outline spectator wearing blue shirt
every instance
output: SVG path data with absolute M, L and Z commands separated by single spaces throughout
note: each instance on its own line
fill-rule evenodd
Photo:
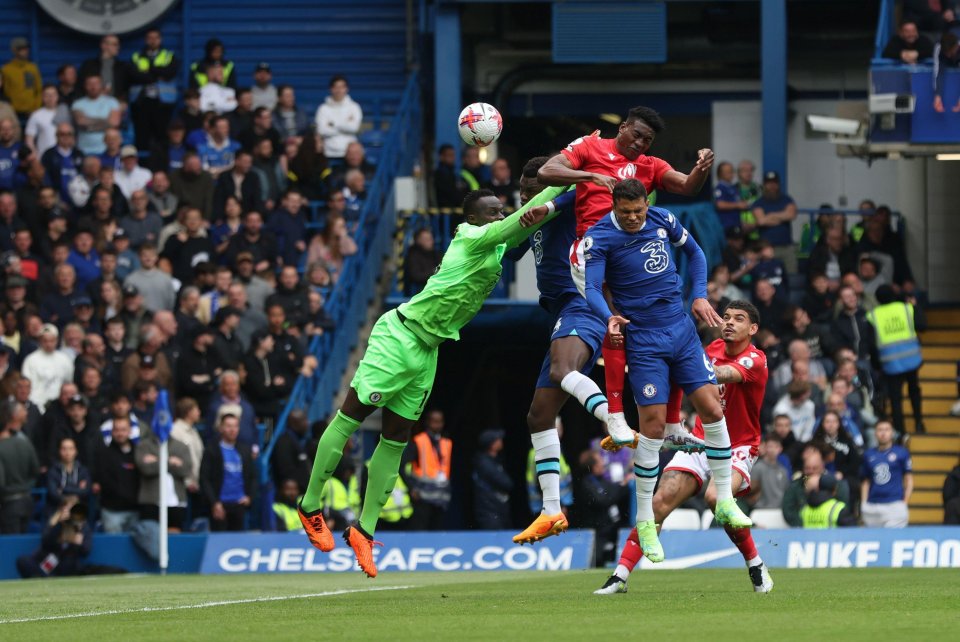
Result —
M 56 125 L 56 145 L 44 152 L 40 160 L 46 171 L 47 180 L 59 191 L 60 200 L 71 204 L 72 200 L 69 189 L 70 182 L 78 175 L 84 155 L 76 146 L 76 139 L 73 126 L 67 122 L 62 122 Z
M 779 174 L 773 171 L 769 171 L 764 174 L 762 195 L 753 203 L 753 214 L 762 240 L 769 241 L 773 247 L 775 255 L 782 260 L 790 272 L 797 272 L 797 261 L 792 238 L 791 223 L 797 216 L 797 208 L 793 199 L 782 192 Z
M 789 294 L 789 285 L 787 275 L 787 268 L 782 260 L 776 257 L 776 251 L 772 244 L 766 239 L 762 239 L 754 245 L 757 256 L 757 261 L 750 273 L 752 282 L 756 284 L 762 280 L 767 280 L 775 287 L 777 299 L 786 300 Z
M 303 211 L 303 198 L 298 189 L 292 188 L 286 191 L 282 197 L 281 206 L 272 216 L 269 227 L 276 238 L 280 258 L 284 266 L 298 266 L 306 249 L 306 243 L 304 239 L 307 238 L 306 221 Z
M 224 116 L 218 116 L 213 122 L 212 128 L 204 141 L 197 145 L 197 151 L 200 156 L 203 168 L 211 174 L 215 179 L 233 168 L 236 152 L 240 150 L 240 144 L 230 137 L 230 131 L 229 120 Z
M 80 229 L 76 234 L 73 247 L 66 261 L 75 268 L 77 280 L 77 289 L 81 291 L 85 290 L 88 284 L 100 276 L 100 260 L 99 255 L 94 247 L 94 240 L 93 233 L 87 229 Z
M 215 531 L 243 531 L 245 526 L 246 514 L 251 504 L 254 491 L 255 471 L 252 453 L 249 446 L 238 443 L 239 419 L 235 414 L 225 414 L 221 417 L 218 430 L 220 436 L 219 445 L 205 449 L 200 472 L 200 481 L 203 494 L 210 506 L 211 528 Z
M 740 189 L 734 184 L 735 172 L 732 163 L 722 160 L 717 167 L 717 183 L 714 193 L 714 205 L 717 215 L 724 230 L 730 229 L 740 225 L 741 211 L 749 208 L 749 203 L 741 198 Z
M 912 462 L 909 451 L 901 446 L 894 445 L 894 431 L 892 423 L 886 420 L 881 420 L 876 424 L 875 435 L 879 446 L 867 450 L 864 455 L 862 467 L 862 500 L 861 515 L 865 526 L 876 527 L 904 527 L 908 525 L 908 502 L 913 490 Z
M 86 96 L 72 103 L 72 110 L 73 118 L 79 132 L 78 148 L 85 154 L 93 154 L 98 155 L 106 152 L 106 145 L 104 139 L 104 132 L 111 127 L 120 127 L 122 112 L 120 105 L 116 98 L 108 95 L 103 91 L 103 84 L 99 75 L 92 75 L 85 78 L 84 85 Z
M 16 131 L 12 119 L 6 118 L 0 121 L 0 190 L 12 190 L 16 187 L 15 178 L 19 164 L 18 154 L 21 146 L 16 139 Z

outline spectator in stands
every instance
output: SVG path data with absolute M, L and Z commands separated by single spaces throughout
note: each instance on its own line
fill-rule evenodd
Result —
M 344 218 L 339 216 L 328 217 L 326 228 L 318 235 L 314 236 L 308 249 L 307 258 L 307 263 L 311 264 L 318 261 L 322 263 L 329 273 L 334 283 L 338 279 L 346 258 L 357 253 L 358 248 L 353 239 L 349 236 Z
M 16 37 L 11 40 L 10 48 L 13 56 L 0 70 L 0 82 L 5 96 L 21 121 L 25 122 L 31 113 L 41 107 L 41 90 L 43 86 L 41 74 L 36 64 L 30 61 L 30 47 L 29 42 L 26 38 Z
M 272 83 L 272 71 L 269 63 L 265 62 L 259 62 L 254 69 L 254 83 L 251 89 L 252 93 L 254 109 L 264 107 L 271 111 L 276 107 L 278 100 L 278 90 Z
M 24 141 L 39 157 L 56 145 L 56 126 L 62 122 L 70 122 L 70 112 L 67 106 L 59 103 L 59 95 L 54 85 L 45 85 L 42 92 L 42 106 L 31 114 L 27 122 L 24 132 Z
M 414 436 L 408 449 L 411 462 L 407 481 L 414 511 L 409 523 L 411 530 L 440 530 L 443 526 L 444 516 L 449 505 L 452 493 L 451 478 L 452 453 L 453 443 L 449 437 L 444 436 L 445 418 L 441 410 L 434 408 L 424 413 L 423 430 Z M 492 489 L 500 489 L 495 467 L 500 464 L 485 458 L 484 463 L 485 468 L 482 472 L 475 469 L 475 490 L 480 491 L 480 484 L 493 484 Z M 476 502 L 484 504 L 479 510 L 496 512 L 499 502 L 492 498 L 477 498 Z M 485 431 L 481 437 L 481 448 L 485 437 L 495 437 L 498 433 L 502 450 L 502 431 Z M 490 528 L 484 521 L 478 519 L 478 528 Z M 490 446 L 497 446 L 492 442 L 486 446 L 489 455 Z M 478 474 L 482 475 L 481 480 L 476 479 Z M 477 454 L 478 459 L 484 455 Z
M 503 449 L 504 431 L 495 429 L 489 429 L 482 432 L 479 437 L 479 451 L 475 454 L 473 462 L 474 514 L 474 524 L 476 528 L 487 530 L 504 530 L 511 526 L 509 507 L 510 494 L 513 488 L 513 481 L 500 460 L 500 455 Z
M 618 505 L 629 490 L 627 483 L 631 480 L 627 475 L 621 483 L 615 483 L 605 479 L 605 469 L 603 460 L 597 453 L 588 450 L 580 457 L 584 474 L 578 487 L 577 502 L 581 522 L 585 528 L 593 528 L 597 535 L 597 544 L 595 550 L 595 562 L 599 565 L 609 561 L 616 546 L 616 532 L 619 521 L 619 512 Z
M 240 317 L 236 332 L 237 337 L 245 351 L 249 346 L 252 335 L 258 330 L 267 326 L 267 319 L 262 309 L 255 308 L 249 303 L 244 285 L 235 281 L 228 289 L 228 304 L 240 313 Z
M 59 338 L 59 332 L 54 324 L 46 323 L 42 328 L 39 338 L 39 349 L 29 354 L 23 362 L 22 374 L 32 381 L 32 395 L 31 400 L 40 407 L 44 407 L 48 401 L 57 398 L 61 385 L 73 380 L 73 362 L 65 355 L 56 349 Z
M 843 347 L 851 349 L 859 360 L 866 360 L 870 359 L 876 346 L 875 331 L 868 321 L 866 313 L 860 305 L 860 301 L 852 287 L 842 287 L 839 292 L 840 307 L 836 317 L 832 322 L 830 336 L 836 348 Z
M 784 518 L 791 527 L 802 527 L 801 511 L 807 504 L 807 495 L 810 488 L 819 488 L 819 480 L 826 472 L 820 447 L 814 444 L 809 444 L 803 449 L 802 462 L 802 474 L 795 477 L 784 494 L 782 509 Z M 837 484 L 836 499 L 849 505 L 850 491 L 846 484 Z
M 312 464 L 307 452 L 306 445 L 309 424 L 305 411 L 298 409 L 290 411 L 287 421 L 286 429 L 277 440 L 272 454 L 271 463 L 275 482 L 279 488 L 285 480 L 292 480 L 297 484 L 299 494 L 304 491 L 308 483 Z
M 242 362 L 246 376 L 243 389 L 255 411 L 258 421 L 271 424 L 275 421 L 279 408 L 280 401 L 286 397 L 292 387 L 293 381 L 287 379 L 287 372 L 276 372 L 271 361 L 272 354 L 275 349 L 274 336 L 265 328 L 254 332 L 250 341 L 250 345 Z
M 199 155 L 193 152 L 188 152 L 184 155 L 183 167 L 172 172 L 170 179 L 171 184 L 170 191 L 177 198 L 181 207 L 194 207 L 200 209 L 206 222 L 213 222 L 213 200 L 215 189 L 215 181 L 211 174 L 203 169 L 203 162 Z
M 498 158 L 493 163 L 491 167 L 491 177 L 489 182 L 485 186 L 492 190 L 505 206 L 511 208 L 519 207 L 519 184 L 513 179 L 508 161 L 503 158 Z
M 57 68 L 57 89 L 60 102 L 69 108 L 72 103 L 81 96 L 81 89 L 78 83 L 78 76 L 76 67 L 71 64 L 64 64 Z
M 75 101 L 72 106 L 72 116 L 80 133 L 77 145 L 84 154 L 102 154 L 106 149 L 104 138 L 104 131 L 109 127 L 119 127 L 122 115 L 120 104 L 117 99 L 104 92 L 101 76 L 95 74 L 87 77 L 84 82 L 85 96 Z
M 217 311 L 212 324 L 216 331 L 215 337 L 212 349 L 215 368 L 219 370 L 232 370 L 239 367 L 243 353 L 243 347 L 236 333 L 240 318 L 240 312 L 226 305 L 225 298 L 222 305 Z
M 183 106 L 180 111 L 176 114 L 173 122 L 182 122 L 184 129 L 184 137 L 197 130 L 202 129 L 203 125 L 204 114 L 200 109 L 200 102 L 199 91 L 194 88 L 188 88 L 183 95 Z
M 890 228 L 891 211 L 889 207 L 881 204 L 872 215 L 865 217 L 864 232 L 854 249 L 858 257 L 868 253 L 880 266 L 880 273 L 893 283 L 895 291 L 903 291 L 909 294 L 914 292 L 915 288 L 912 271 L 906 253 L 902 236 Z
M 457 175 L 455 166 L 456 158 L 456 151 L 452 144 L 442 144 L 438 150 L 438 165 L 434 172 L 434 185 L 437 208 L 459 208 L 468 190 L 467 186 L 463 179 Z
M 309 130 L 311 124 L 306 112 L 297 106 L 294 88 L 289 85 L 280 85 L 277 89 L 277 104 L 273 111 L 273 127 L 280 132 L 282 138 L 301 137 Z
M 881 286 L 891 284 L 884 275 L 880 273 L 880 266 L 877 260 L 868 255 L 863 255 L 858 262 L 858 275 L 863 285 L 865 296 L 871 296 L 875 297 L 876 290 Z
M 366 160 L 366 152 L 363 146 L 359 141 L 348 143 L 342 164 L 332 168 L 332 172 L 328 179 L 330 185 L 333 190 L 339 190 L 347 186 L 347 174 L 352 170 L 358 170 L 363 176 L 366 182 L 372 180 L 375 174 L 376 167 Z
M 789 345 L 795 340 L 805 341 L 809 349 L 810 359 L 819 360 L 825 357 L 824 345 L 822 344 L 823 328 L 813 324 L 807 312 L 799 306 L 791 306 L 786 314 L 787 318 L 790 319 L 790 329 L 783 336 L 783 342 Z
M 733 183 L 735 176 L 733 164 L 728 161 L 721 161 L 717 166 L 717 183 L 714 193 L 714 206 L 719 220 L 724 230 L 741 226 L 741 212 L 749 208 L 750 202 L 742 197 L 738 185 Z
M 142 189 L 138 189 L 130 194 L 130 211 L 128 215 L 120 219 L 119 223 L 133 248 L 138 249 L 145 243 L 157 245 L 163 225 L 163 220 L 159 214 L 149 209 L 149 201 L 146 191 Z
M 810 398 L 811 394 L 811 383 L 804 381 L 793 381 L 787 387 L 787 393 L 778 401 L 773 410 L 775 415 L 786 415 L 790 417 L 794 435 L 800 442 L 807 442 L 812 436 L 816 419 L 815 404 Z
M 235 69 L 232 61 L 226 60 L 224 45 L 218 38 L 211 38 L 205 44 L 205 55 L 203 59 L 191 64 L 190 87 L 201 89 L 208 81 L 207 69 L 216 62 L 223 68 L 223 84 L 234 89 L 237 87 Z
M 461 176 L 471 190 L 478 189 L 482 186 L 488 184 L 491 180 L 491 172 L 490 167 L 484 164 L 480 159 L 479 148 L 472 146 L 466 146 L 461 155 Z
M 909 452 L 905 447 L 894 445 L 894 428 L 890 421 L 882 420 L 877 423 L 876 430 L 877 448 L 868 449 L 863 457 L 861 495 L 861 513 L 865 527 L 904 527 L 908 525 L 908 503 L 913 490 L 912 460 Z
M 770 330 L 776 337 L 785 334 L 785 325 L 784 320 L 787 310 L 786 303 L 777 297 L 775 287 L 768 279 L 760 279 L 755 283 L 754 294 L 755 303 L 761 316 L 760 328 Z
M 324 138 L 325 151 L 327 158 L 343 158 L 348 144 L 357 140 L 356 136 L 362 124 L 363 116 L 361 106 L 353 101 L 348 93 L 349 89 L 347 79 L 340 75 L 334 75 L 329 82 L 330 94 L 318 108 L 315 118 L 317 133 Z
M 130 200 L 136 191 L 146 189 L 152 178 L 152 172 L 138 164 L 138 149 L 131 145 L 124 145 L 121 150 L 121 167 L 115 174 L 116 183 L 126 199 Z
M 308 201 L 323 199 L 327 194 L 327 188 L 326 181 L 331 171 L 329 167 L 325 151 L 325 143 L 322 137 L 312 132 L 308 132 L 303 138 L 302 142 L 297 148 L 296 155 L 288 162 L 288 175 L 292 185 L 296 186 Z
M 213 62 L 207 68 L 207 81 L 200 89 L 200 109 L 205 112 L 211 111 L 221 115 L 231 112 L 237 108 L 236 89 L 224 84 L 224 68 L 219 62 Z
M 197 146 L 197 151 L 201 159 L 204 170 L 208 171 L 216 179 L 233 168 L 236 152 L 240 151 L 240 144 L 232 138 L 228 119 L 219 115 L 213 122 L 213 126 L 211 131 L 204 141 Z
M 255 455 L 259 451 L 258 438 L 255 417 L 255 412 L 251 404 L 241 392 L 241 381 L 238 372 L 234 370 L 226 370 L 220 375 L 218 392 L 214 394 L 209 406 L 205 424 L 212 427 L 220 425 L 220 418 L 227 413 L 236 415 L 239 419 L 239 442 L 252 447 Z
M 345 179 L 345 185 L 342 190 L 345 207 L 342 215 L 348 224 L 348 229 L 353 232 L 356 232 L 360 218 L 363 204 L 366 197 L 366 180 L 362 172 L 357 169 L 352 169 L 346 172 Z
M 92 543 L 92 534 L 88 519 L 87 505 L 68 502 L 58 508 L 47 522 L 45 531 L 41 539 L 39 548 L 31 554 L 18 557 L 16 561 L 18 572 L 22 578 L 63 577 L 79 575 L 81 571 L 81 560 L 90 554 Z
M 196 403 L 206 408 L 216 387 L 216 364 L 210 353 L 210 349 L 214 341 L 214 334 L 212 329 L 207 326 L 199 325 L 193 330 L 189 347 L 183 353 L 177 365 L 177 394 L 194 399 Z
M 802 337 L 791 340 L 788 346 L 789 361 L 781 364 L 772 374 L 771 383 L 776 386 L 783 387 L 796 378 L 796 364 L 801 363 L 807 364 L 808 380 L 814 383 L 821 388 L 825 387 L 827 381 L 825 368 L 821 362 L 813 359 L 809 343 Z
M 94 419 L 90 414 L 86 399 L 77 393 L 74 386 L 73 394 L 66 402 L 65 422 L 54 424 L 53 429 L 48 436 L 47 452 L 41 455 L 45 464 L 52 465 L 61 458 L 61 444 L 64 439 L 70 439 L 75 446 L 76 454 L 76 459 L 88 469 L 93 465 L 97 446 L 101 440 L 100 433 Z
M 867 314 L 867 319 L 874 329 L 878 356 L 881 364 L 884 388 L 890 400 L 894 426 L 901 435 L 905 433 L 902 392 L 904 384 L 908 386 L 916 433 L 921 434 L 925 432 L 922 408 L 922 394 L 919 382 L 919 370 L 922 363 L 922 355 L 917 332 L 926 329 L 926 320 L 922 308 L 916 307 L 916 299 L 910 297 L 905 301 L 898 301 L 891 286 L 883 286 L 877 290 L 878 306 Z
M 272 507 L 276 523 L 276 530 L 282 532 L 303 532 L 304 530 L 298 515 L 298 509 L 300 490 L 297 482 L 292 479 L 285 479 L 276 484 L 277 491 L 275 500 Z M 330 479 L 336 479 L 336 474 Z
M 275 305 L 279 305 L 283 308 L 285 315 L 291 326 L 302 327 L 309 317 L 309 311 L 308 288 L 301 281 L 295 265 L 286 265 L 281 270 L 276 291 L 267 298 L 265 304 L 266 308 Z
M 943 102 L 943 93 L 945 82 L 945 70 L 960 66 L 960 43 L 956 34 L 950 31 L 945 31 L 942 35 L 940 41 L 934 49 L 934 95 L 933 110 L 939 113 L 945 112 L 947 108 Z M 954 112 L 960 111 L 960 100 L 949 109 Z
M 196 400 L 189 397 L 182 397 L 176 402 L 175 419 L 171 432 L 171 438 L 178 440 L 186 446 L 190 453 L 190 470 L 184 481 L 187 490 L 192 496 L 199 491 L 200 470 L 204 449 L 203 439 L 196 427 L 202 419 L 201 409 Z
M 144 35 L 144 47 L 132 55 L 132 63 L 136 72 L 136 85 L 131 92 L 131 111 L 136 137 L 136 144 L 142 149 L 148 149 L 161 141 L 161 134 L 170 122 L 177 96 L 176 80 L 179 72 L 179 61 L 173 51 L 163 48 L 161 31 L 156 28 L 149 28 Z
M 440 252 L 435 248 L 433 234 L 430 228 L 425 227 L 417 230 L 413 236 L 413 242 L 408 249 L 405 257 L 403 281 L 404 285 L 404 295 L 410 297 L 422 290 L 430 276 L 435 272 L 442 258 Z
M 833 319 L 835 306 L 838 294 L 829 290 L 829 281 L 824 273 L 811 273 L 808 282 L 808 286 L 801 305 L 807 312 L 813 321 L 819 323 L 827 323 Z
M 269 296 L 273 294 L 274 288 L 269 282 L 256 274 L 254 270 L 253 257 L 249 252 L 241 252 L 238 256 L 236 268 L 236 282 L 243 286 L 246 293 L 246 300 L 249 306 L 258 311 L 263 310 Z
M 850 507 L 847 503 L 837 499 L 837 493 L 840 485 L 837 477 L 829 473 L 825 473 L 821 475 L 808 478 L 805 485 L 806 495 L 806 505 L 800 510 L 800 515 L 802 527 L 808 529 L 825 529 L 830 528 L 856 526 L 856 520 Z
M 103 94 L 114 98 L 118 101 L 126 102 L 130 85 L 137 70 L 129 62 L 118 58 L 120 47 L 120 41 L 116 35 L 109 34 L 102 37 L 99 44 L 100 52 L 99 57 L 86 60 L 79 69 L 79 85 L 85 88 L 87 79 L 91 77 L 99 77 L 102 82 Z
M 162 254 L 163 260 L 169 263 L 169 268 L 173 276 L 182 283 L 188 283 L 192 281 L 194 269 L 198 262 L 212 260 L 215 255 L 215 249 L 213 243 L 204 228 L 204 222 L 201 210 L 195 207 L 189 207 L 183 213 L 183 229 L 167 241 Z
M 131 531 L 138 518 L 138 503 L 139 481 L 134 454 L 134 445 L 130 439 L 131 425 L 128 417 L 118 417 L 113 420 L 110 444 L 98 444 L 93 480 L 99 489 L 100 516 L 104 532 L 111 533 L 121 533 Z
M 960 464 L 958 464 L 946 476 L 942 490 L 942 495 L 944 511 L 944 525 L 960 525 Z
M 718 291 L 718 295 L 730 301 L 740 299 L 747 299 L 746 295 L 735 285 L 731 284 L 730 272 L 726 264 L 721 263 L 713 267 L 710 276 L 710 282 L 716 284 Z
M 151 312 L 156 312 L 160 310 L 172 310 L 175 303 L 176 294 L 173 281 L 170 275 L 157 267 L 159 258 L 156 245 L 145 241 L 139 249 L 138 256 L 141 267 L 129 275 L 124 282 L 125 287 L 133 286 L 143 298 L 144 307 Z
M 269 139 L 273 145 L 273 149 L 277 150 L 281 149 L 283 142 L 279 132 L 273 127 L 271 112 L 265 107 L 259 107 L 254 110 L 253 116 L 252 125 L 246 129 L 237 133 L 236 137 L 242 148 L 243 149 L 252 153 L 258 142 L 264 139 Z
M 201 470 L 201 486 L 204 496 L 210 507 L 211 527 L 212 531 L 240 531 L 245 529 L 246 514 L 251 504 L 255 491 L 256 472 L 253 461 L 253 455 L 249 445 L 238 442 L 239 426 L 239 418 L 233 414 L 224 414 L 220 420 L 218 427 L 219 441 L 217 445 L 212 445 L 205 450 Z
M 165 140 L 156 141 L 151 145 L 148 167 L 156 174 L 160 172 L 170 172 L 182 167 L 184 157 L 188 150 L 185 140 L 186 130 L 183 121 L 175 118 L 166 128 L 167 135 Z
M 947 1 L 913 0 L 904 0 L 903 6 L 904 20 L 914 22 L 916 26 L 925 31 L 938 32 L 942 31 L 957 18 L 954 8 L 954 2 Z
M 750 491 L 746 500 L 752 509 L 779 509 L 782 505 L 784 493 L 790 482 L 790 476 L 787 469 L 780 463 L 779 458 L 783 451 L 782 443 L 776 434 L 766 434 L 760 446 L 760 457 L 755 463 L 751 471 Z
M 79 167 L 79 171 L 71 180 L 68 187 L 70 196 L 68 203 L 79 213 L 91 210 L 94 204 L 92 198 L 95 188 L 99 186 L 101 163 L 99 156 L 88 156 L 83 158 Z
M 121 283 L 129 275 L 140 268 L 140 263 L 138 255 L 130 246 L 130 239 L 127 233 L 122 227 L 118 227 L 113 233 L 112 242 L 112 247 L 116 257 L 115 279 Z M 103 269 L 103 261 L 101 256 L 101 272 Z
M 52 514 L 65 501 L 71 499 L 75 502 L 87 503 L 91 494 L 92 484 L 90 473 L 87 467 L 78 460 L 78 448 L 73 438 L 69 437 L 62 437 L 58 442 L 56 459 L 46 474 L 46 489 L 47 515 Z
M 148 206 L 150 210 L 159 214 L 164 222 L 173 221 L 175 217 L 178 203 L 176 198 L 170 190 L 170 180 L 166 171 L 158 171 L 154 173 L 153 178 L 147 189 Z
M 231 170 L 221 173 L 217 181 L 214 193 L 213 215 L 215 220 L 223 219 L 226 198 L 231 195 L 239 199 L 243 211 L 259 210 L 262 208 L 261 195 L 262 191 L 259 176 L 251 172 L 253 161 L 252 155 L 248 152 L 243 150 L 238 150 L 234 158 L 234 163 Z
M 26 418 L 24 423 L 21 427 L 21 434 L 29 439 L 36 449 L 41 442 L 41 424 L 43 417 L 43 410 L 29 399 L 32 385 L 29 379 L 21 375 L 15 375 L 13 392 L 8 402 L 16 402 L 23 405 L 26 411 Z
M 186 490 L 186 481 L 192 470 L 190 451 L 187 446 L 172 436 L 167 440 L 168 459 L 166 479 L 161 480 L 159 476 L 160 439 L 151 431 L 148 431 L 135 447 L 135 460 L 139 478 L 138 502 L 141 520 L 159 521 L 159 504 L 161 488 L 166 495 L 168 526 L 169 532 L 178 532 L 182 530 L 186 518 L 188 497 Z M 172 485 L 173 497 L 169 495 Z
M 839 479 L 845 480 L 851 489 L 857 489 L 861 463 L 860 456 L 857 446 L 852 436 L 845 428 L 841 415 L 833 410 L 828 410 L 819 420 L 813 435 L 812 440 L 826 445 L 829 449 L 826 461 L 827 470 L 832 473 Z
M 19 436 L 21 429 L 27 418 L 27 412 L 22 403 L 5 399 L 0 405 L 0 471 L 4 471 L 0 478 L 0 534 L 21 534 L 27 532 L 31 515 L 33 511 L 33 502 L 30 494 L 41 472 L 37 455 L 30 440 Z
M 775 249 L 768 240 L 762 238 L 754 244 L 754 250 L 757 254 L 756 263 L 750 273 L 752 282 L 757 283 L 761 280 L 766 280 L 775 287 L 777 298 L 784 300 L 788 298 L 789 290 L 788 274 L 787 269 L 783 261 L 775 256 Z
M 792 240 L 791 224 L 797 215 L 797 208 L 792 198 L 781 191 L 779 173 L 769 170 L 764 175 L 762 195 L 754 202 L 752 212 L 762 240 L 768 241 L 773 247 L 775 256 L 785 264 L 789 272 L 797 272 L 797 259 Z
M 833 291 L 839 290 L 841 275 L 856 270 L 856 255 L 851 247 L 847 244 L 848 238 L 842 227 L 831 226 L 820 239 L 814 247 L 811 253 L 808 265 L 808 275 L 824 274 L 828 281 L 828 290 Z
M 84 154 L 76 146 L 76 140 L 73 125 L 67 122 L 63 122 L 56 125 L 56 145 L 43 154 L 41 160 L 49 181 L 58 190 L 61 200 L 65 203 L 72 203 L 69 189 L 70 182 L 77 174 L 81 165 Z
M 41 299 L 40 314 L 44 320 L 62 327 L 72 319 L 72 300 L 76 295 L 76 270 L 68 263 L 64 262 L 53 268 L 54 283 L 52 284 L 55 290 L 49 292 Z M 69 257 L 69 252 L 65 253 Z
M 121 168 L 121 154 L 123 146 L 123 138 L 118 128 L 111 127 L 104 130 L 104 137 L 105 151 L 98 156 L 102 166 L 111 168 L 116 172 Z
M 934 43 L 924 35 L 920 34 L 916 23 L 910 20 L 906 20 L 901 23 L 897 34 L 891 37 L 883 51 L 882 57 L 912 65 L 917 63 L 921 60 L 925 60 L 933 57 Z
M 256 210 L 249 210 L 244 216 L 242 230 L 231 237 L 225 256 L 226 263 L 235 265 L 238 261 L 240 253 L 245 252 L 250 254 L 254 262 L 254 268 L 258 273 L 275 267 L 277 263 L 278 253 L 276 238 L 270 230 L 264 228 L 264 222 L 262 214 Z

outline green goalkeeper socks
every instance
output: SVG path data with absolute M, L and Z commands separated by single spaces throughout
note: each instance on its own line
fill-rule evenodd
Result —
M 334 419 L 329 425 L 320 439 L 308 486 L 300 504 L 305 512 L 313 512 L 321 507 L 321 496 L 325 483 L 333 474 L 342 457 L 344 445 L 358 428 L 361 422 L 355 420 L 338 411 Z
M 395 488 L 403 453 L 406 446 L 405 442 L 392 441 L 382 437 L 369 462 L 368 469 L 368 480 L 359 523 L 361 527 L 368 535 L 373 536 L 381 510 Z

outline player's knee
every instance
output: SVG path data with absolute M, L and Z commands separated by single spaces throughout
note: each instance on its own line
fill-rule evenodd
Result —
M 554 425 L 554 419 L 546 416 L 547 414 L 540 409 L 532 406 L 529 410 L 527 416 L 527 425 L 530 432 L 531 433 L 541 432 L 550 428 Z
M 705 423 L 714 423 L 719 421 L 724 417 L 722 407 L 718 395 L 709 395 L 697 410 L 702 422 Z
M 563 380 L 573 369 L 567 364 L 565 363 L 552 362 L 549 371 L 549 378 L 553 384 L 560 385 Z

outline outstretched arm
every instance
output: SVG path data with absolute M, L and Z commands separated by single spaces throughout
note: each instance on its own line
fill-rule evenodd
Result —
M 718 327 L 722 320 L 707 299 L 707 264 L 705 256 L 702 250 L 691 235 L 684 229 L 680 240 L 673 244 L 681 246 L 689 260 L 689 277 L 693 284 L 692 294 L 694 299 L 691 308 L 695 318 L 711 327 Z
M 595 173 L 575 169 L 572 163 L 563 153 L 554 156 L 543 165 L 538 172 L 538 179 L 541 184 L 555 186 L 566 186 L 584 183 L 591 183 L 605 187 L 611 191 L 617 182 L 616 178 Z
M 714 158 L 714 154 L 712 150 L 705 148 L 699 150 L 697 162 L 688 175 L 674 170 L 668 171 L 662 178 L 663 187 L 669 192 L 689 196 L 694 196 L 698 194 L 709 177 Z

